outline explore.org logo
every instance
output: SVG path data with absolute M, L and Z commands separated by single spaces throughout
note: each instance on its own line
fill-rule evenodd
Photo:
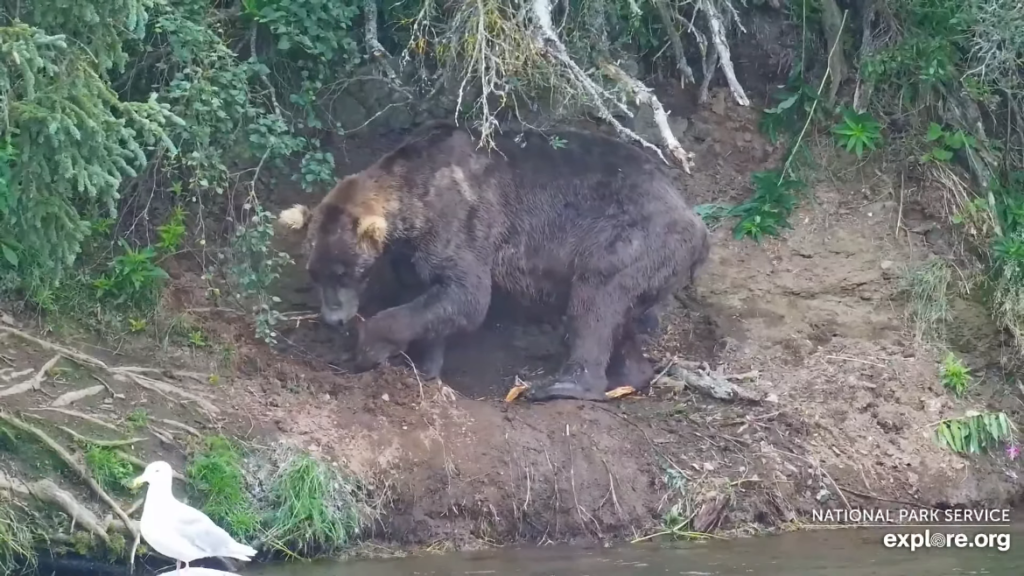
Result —
M 908 548 L 913 551 L 923 548 L 993 548 L 1000 552 L 1007 552 L 1010 547 L 1011 537 L 1010 533 L 979 533 L 972 535 L 961 533 L 952 533 L 932 532 L 927 529 L 920 533 L 894 533 L 886 534 L 883 538 L 883 545 L 888 548 Z

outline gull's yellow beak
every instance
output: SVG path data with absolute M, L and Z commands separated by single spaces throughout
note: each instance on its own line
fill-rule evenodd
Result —
M 146 480 L 145 475 L 143 474 L 133 479 L 130 484 L 131 488 L 136 488 L 142 485 Z

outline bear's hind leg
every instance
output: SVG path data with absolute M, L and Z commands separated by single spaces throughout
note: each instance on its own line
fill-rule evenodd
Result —
M 647 390 L 654 376 L 654 370 L 650 362 L 643 354 L 637 332 L 645 327 L 641 325 L 637 326 L 627 323 L 612 355 L 606 370 L 608 381 L 607 390 L 610 391 L 620 387 L 629 386 L 640 392 Z
M 572 288 L 568 312 L 568 324 L 571 346 L 569 358 L 550 384 L 540 386 L 530 391 L 529 398 L 533 401 L 543 401 L 557 399 L 572 399 L 604 401 L 608 383 L 606 372 L 620 326 L 626 316 L 627 300 L 617 293 L 615 285 L 597 286 L 584 283 L 575 283 Z

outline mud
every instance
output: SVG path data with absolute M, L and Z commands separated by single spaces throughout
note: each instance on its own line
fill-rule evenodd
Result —
M 219 425 L 245 439 L 292 441 L 350 469 L 366 481 L 384 514 L 373 526 L 373 537 L 385 541 L 465 547 L 521 541 L 600 540 L 641 537 L 659 531 L 662 515 L 676 503 L 704 529 L 750 532 L 808 520 L 812 510 L 824 507 L 895 507 L 911 505 L 1004 504 L 1018 497 L 1021 465 L 1001 456 L 962 459 L 933 442 L 930 425 L 978 405 L 951 400 L 937 381 L 938 355 L 911 339 L 896 292 L 899 270 L 939 249 L 904 229 L 911 204 L 901 205 L 898 179 L 874 175 L 849 185 L 818 184 L 793 219 L 795 230 L 763 244 L 733 240 L 729 224 L 715 231 L 710 261 L 694 289 L 678 295 L 662 317 L 663 337 L 646 352 L 662 366 L 674 358 L 706 362 L 729 373 L 760 371 L 758 380 L 744 385 L 766 397 L 764 403 L 744 404 L 715 401 L 672 386 L 656 386 L 650 395 L 603 404 L 563 401 L 540 405 L 502 402 L 515 377 L 530 380 L 558 366 L 566 348 L 557 313 L 496 303 L 483 330 L 450 342 L 442 384 L 419 382 L 414 372 L 398 365 L 354 376 L 346 370 L 352 337 L 307 320 L 281 327 L 282 345 L 275 352 L 250 337 L 253 328 L 237 315 L 210 312 L 198 271 L 181 262 L 167 304 L 237 351 L 231 368 L 194 353 L 160 357 L 160 364 L 218 371 L 222 383 L 201 390 L 224 410 Z M 699 109 L 689 118 L 683 144 L 696 151 L 699 167 L 686 181 L 693 203 L 734 203 L 749 196 L 749 173 L 777 165 L 780 153 L 757 134 L 757 111 L 727 105 Z M 318 308 L 300 261 L 278 288 L 286 309 L 299 312 Z M 338 176 L 360 170 L 386 148 L 378 142 L 348 143 Z M 141 396 L 114 400 L 114 409 L 161 404 L 161 397 L 141 392 Z M 303 193 L 283 191 L 274 196 L 274 208 L 289 205 Z M 35 392 L 17 397 L 16 409 L 39 400 Z M 965 314 L 964 334 L 971 317 L 984 328 L 985 316 Z M 214 424 L 189 417 L 195 427 L 213 430 Z M 686 477 L 683 488 L 667 479 Z

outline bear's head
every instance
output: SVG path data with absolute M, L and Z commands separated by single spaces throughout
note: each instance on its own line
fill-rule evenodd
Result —
M 349 322 L 357 313 L 360 299 L 370 268 L 384 251 L 388 233 L 386 191 L 358 174 L 344 179 L 312 210 L 302 204 L 283 210 L 277 221 L 287 229 L 306 233 L 303 251 L 307 258 L 306 268 L 320 295 L 322 320 L 329 325 L 336 326 Z

